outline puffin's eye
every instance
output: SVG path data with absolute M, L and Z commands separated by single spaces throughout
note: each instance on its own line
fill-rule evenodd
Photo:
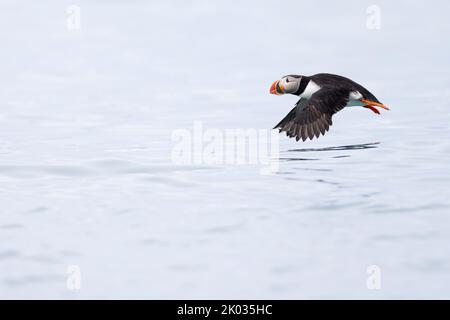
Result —
M 286 83 L 289 83 L 289 79 L 287 77 L 286 79 Z

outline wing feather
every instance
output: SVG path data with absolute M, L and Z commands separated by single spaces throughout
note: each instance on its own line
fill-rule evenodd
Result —
M 274 128 L 279 128 L 280 132 L 285 131 L 287 136 L 291 137 L 295 137 L 297 141 L 301 139 L 304 141 L 308 139 L 318 138 L 321 134 L 324 135 L 332 124 L 332 116 L 337 112 L 344 108 L 348 101 L 348 90 L 340 89 L 336 89 L 328 87 L 323 87 L 311 96 L 308 100 L 301 98 L 287 116 L 280 121 Z

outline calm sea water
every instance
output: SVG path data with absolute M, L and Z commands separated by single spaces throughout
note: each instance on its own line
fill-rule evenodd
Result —
M 281 8 L 275 4 L 246 3 L 237 8 L 225 2 L 212 5 L 207 2 L 160 4 L 135 1 L 128 3 L 99 1 L 81 2 L 81 29 L 70 30 L 66 26 L 66 6 L 54 1 L 24 5 L 11 0 L 1 3 L 1 60 L 0 167 L 0 298 L 450 298 L 450 264 L 450 137 L 449 44 L 441 40 L 449 30 L 445 4 L 425 9 L 420 3 L 396 4 L 380 1 L 382 23 L 379 31 L 366 28 L 367 7 L 351 1 L 345 9 L 330 2 L 328 7 L 292 2 Z M 379 116 L 367 110 L 349 109 L 336 114 L 330 133 L 316 141 L 300 142 L 280 136 L 280 170 L 264 176 L 259 165 L 175 165 L 171 159 L 173 131 L 183 129 L 192 131 L 195 122 L 201 122 L 205 129 L 270 129 L 292 108 L 296 97 L 268 95 L 268 84 L 287 73 L 311 74 L 329 72 L 345 75 L 363 84 L 392 109 Z M 77 266 L 81 272 L 81 289 L 71 291 L 67 286 L 69 266 Z M 370 290 L 371 265 L 379 271 L 381 289 Z

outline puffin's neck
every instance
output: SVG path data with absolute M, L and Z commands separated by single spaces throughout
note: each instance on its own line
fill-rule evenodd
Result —
M 309 77 L 304 76 L 301 79 L 299 88 L 296 94 L 300 96 L 302 98 L 308 99 L 316 92 L 320 89 L 320 86 L 317 84 Z

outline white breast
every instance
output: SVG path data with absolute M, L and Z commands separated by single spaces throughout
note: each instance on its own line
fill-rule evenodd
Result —
M 319 90 L 320 90 L 320 86 L 315 83 L 314 81 L 310 80 L 307 85 L 305 89 L 301 95 L 299 96 L 306 99 L 309 99 L 313 94 Z
M 310 80 L 304 91 L 304 92 L 299 96 L 306 99 L 309 99 L 314 93 L 318 91 L 321 87 L 317 84 L 314 81 Z M 365 105 L 363 103 L 359 101 L 363 96 L 362 95 L 359 91 L 351 91 L 349 95 L 349 100 L 346 106 L 350 107 L 353 106 L 361 106 Z

